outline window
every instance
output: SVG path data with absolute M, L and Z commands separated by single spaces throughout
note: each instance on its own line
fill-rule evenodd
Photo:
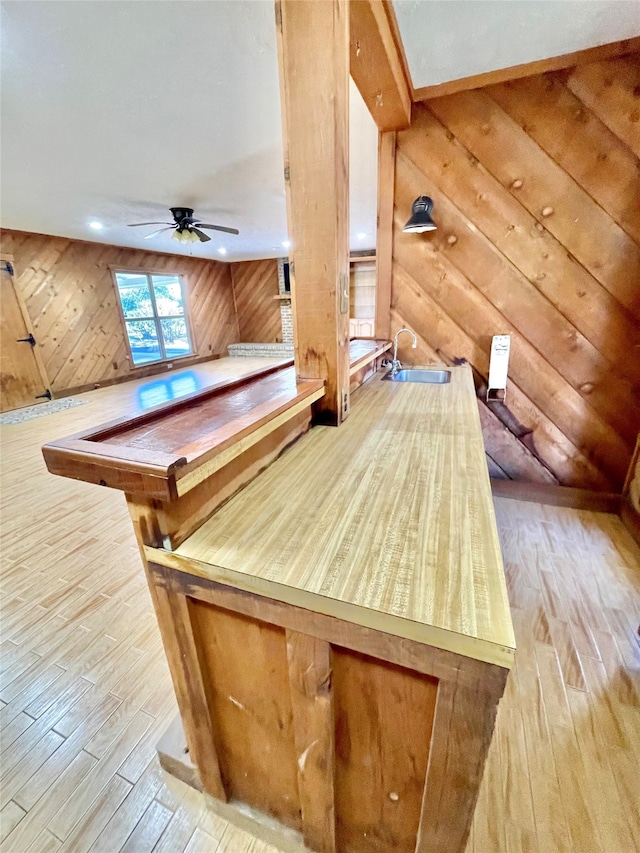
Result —
M 134 366 L 179 358 L 193 353 L 185 306 L 185 295 L 182 277 L 178 275 L 132 272 L 114 272 L 115 279 L 123 315 L 129 345 Z

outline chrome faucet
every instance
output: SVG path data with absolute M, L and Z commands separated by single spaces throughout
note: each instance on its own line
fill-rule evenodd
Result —
M 413 339 L 412 349 L 417 347 L 417 336 L 413 331 L 407 328 L 402 328 L 395 333 L 394 340 L 393 359 L 391 365 L 391 373 L 393 374 L 400 370 L 402 366 L 400 361 L 397 358 L 398 337 L 403 332 L 407 332 L 412 335 Z

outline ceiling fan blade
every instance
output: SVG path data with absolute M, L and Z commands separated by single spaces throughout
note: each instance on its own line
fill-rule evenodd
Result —
M 171 225 L 171 223 L 163 222 L 145 222 L 143 223 L 139 223 L 129 224 L 128 227 L 148 226 L 149 225 Z
M 163 228 L 155 231 L 149 234 L 145 235 L 144 239 L 149 239 L 154 237 L 160 234 L 170 230 L 174 230 L 175 226 L 168 226 L 170 227 Z
M 203 232 L 199 230 L 195 225 L 191 225 L 191 231 L 197 235 L 201 242 L 206 242 L 211 240 L 211 238 Z
M 237 229 L 224 227 L 211 224 L 205 224 L 198 221 L 196 224 L 198 228 L 204 228 L 224 232 L 237 235 L 240 233 Z

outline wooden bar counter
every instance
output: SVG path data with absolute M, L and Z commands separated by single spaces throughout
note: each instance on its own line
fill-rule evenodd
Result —
M 162 499 L 129 490 L 127 498 L 139 541 L 178 700 L 189 755 L 164 755 L 164 765 L 217 799 L 224 814 L 263 815 L 274 825 L 295 832 L 277 842 L 284 848 L 339 853 L 464 851 L 501 694 L 513 659 L 515 644 L 470 368 L 457 367 L 446 386 L 384 382 L 379 372 L 352 395 L 351 415 L 341 427 L 308 427 L 308 411 L 293 431 L 302 436 L 259 475 L 223 503 L 217 498 L 215 453 L 190 470 L 203 474 L 182 494 L 178 475 L 174 492 Z M 58 442 L 45 450 L 48 464 L 62 466 Z M 226 463 L 236 465 L 273 431 Z M 303 389 L 297 388 L 291 406 L 299 405 Z

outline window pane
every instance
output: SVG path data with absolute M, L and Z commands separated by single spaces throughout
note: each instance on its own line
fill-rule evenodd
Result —
M 123 311 L 125 318 L 144 317 L 153 317 L 153 311 L 147 278 L 148 277 L 134 274 L 125 274 L 117 273 L 116 278 Z
M 133 286 L 146 285 L 147 281 L 147 277 L 146 273 L 130 273 L 119 272 L 115 275 L 119 286 Z
M 156 326 L 154 320 L 134 320 L 126 322 L 127 331 L 134 365 L 138 365 L 154 361 L 160 360 L 161 354 L 159 343 L 157 337 Z
M 162 276 L 154 275 L 152 278 L 158 314 L 160 316 L 172 316 L 184 314 L 181 283 L 178 277 L 174 276 Z
M 173 318 L 160 320 L 165 348 L 167 358 L 177 357 L 191 353 L 191 348 L 188 336 L 185 319 L 181 318 Z

